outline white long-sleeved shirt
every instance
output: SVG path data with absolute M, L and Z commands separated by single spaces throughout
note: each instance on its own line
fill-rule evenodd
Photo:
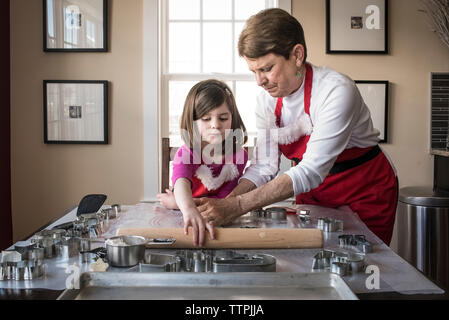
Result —
M 291 168 L 286 173 L 292 179 L 295 196 L 313 189 L 320 185 L 328 174 L 338 156 L 346 149 L 356 147 L 364 148 L 377 145 L 379 138 L 379 131 L 374 128 L 368 107 L 365 104 L 355 83 L 350 78 L 327 67 L 318 67 L 311 65 L 313 69 L 313 78 L 310 108 L 310 118 L 304 111 L 304 80 L 300 89 L 288 96 L 283 98 L 283 103 L 280 129 L 276 129 L 274 112 L 276 107 L 277 98 L 271 97 L 265 90 L 257 97 L 256 110 L 256 124 L 258 131 L 256 148 L 250 165 L 242 177 L 251 181 L 258 187 L 274 179 L 279 171 L 280 157 L 280 152 L 278 143 L 287 144 L 297 140 L 299 136 L 310 134 L 310 139 L 302 160 L 298 165 Z

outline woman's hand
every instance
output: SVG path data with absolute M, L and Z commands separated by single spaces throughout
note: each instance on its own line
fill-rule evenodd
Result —
M 224 199 L 204 198 L 194 199 L 194 201 L 197 206 L 198 210 L 201 214 L 206 220 L 208 222 L 214 226 L 219 226 L 231 224 L 233 220 L 243 214 L 241 211 L 238 196 L 236 197 L 229 197 Z
M 184 225 L 184 232 L 187 236 L 190 228 L 188 227 L 192 227 L 193 235 L 193 245 L 202 247 L 204 243 L 205 235 L 206 228 L 209 232 L 211 240 L 214 240 L 214 228 L 212 224 L 206 222 L 197 209 L 197 208 L 193 207 L 183 211 Z
M 179 210 L 179 208 L 176 202 L 174 194 L 171 190 L 167 189 L 166 188 L 166 193 L 157 194 L 157 197 L 160 202 L 161 205 L 168 209 L 174 209 Z

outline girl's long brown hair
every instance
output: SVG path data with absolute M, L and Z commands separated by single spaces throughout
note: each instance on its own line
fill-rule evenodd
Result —
M 189 148 L 194 149 L 194 144 L 202 141 L 194 141 L 194 139 L 201 139 L 195 124 L 195 121 L 199 119 L 214 109 L 226 102 L 232 117 L 231 129 L 234 131 L 240 129 L 242 133 L 235 140 L 233 137 L 233 152 L 238 151 L 248 140 L 246 128 L 242 120 L 237 108 L 234 96 L 229 88 L 224 82 L 213 79 L 208 79 L 200 82 L 193 86 L 187 95 L 180 124 L 182 138 L 184 142 Z M 223 141 L 223 152 L 228 152 L 225 149 L 225 141 Z

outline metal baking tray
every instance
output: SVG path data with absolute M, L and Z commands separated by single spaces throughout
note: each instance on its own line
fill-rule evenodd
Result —
M 140 273 L 99 272 L 82 273 L 80 280 L 80 290 L 65 290 L 58 299 L 63 300 L 156 300 L 265 300 L 357 300 L 357 298 L 340 276 L 326 272 L 314 273 L 237 273 Z

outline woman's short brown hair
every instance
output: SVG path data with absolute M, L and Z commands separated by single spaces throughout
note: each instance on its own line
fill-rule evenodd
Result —
M 282 56 L 288 60 L 291 52 L 295 45 L 300 44 L 304 47 L 304 62 L 306 61 L 307 55 L 307 49 L 305 41 L 304 32 L 302 27 L 298 20 L 284 10 L 275 8 L 260 11 L 248 19 L 244 28 L 240 35 L 238 44 L 239 56 L 253 59 L 258 58 L 270 53 L 274 53 Z
M 248 138 L 246 128 L 242 120 L 237 108 L 234 96 L 229 88 L 224 82 L 213 79 L 209 79 L 200 82 L 193 86 L 187 95 L 181 120 L 181 135 L 184 142 L 189 148 L 193 149 L 194 145 L 194 138 L 200 138 L 196 127 L 195 122 L 214 109 L 221 106 L 225 101 L 232 116 L 231 129 L 234 131 L 240 129 L 241 131 L 237 139 L 233 140 L 233 145 L 234 152 L 238 150 L 246 143 Z M 222 145 L 225 147 L 225 140 Z M 235 136 L 229 135 L 234 139 Z M 226 150 L 223 148 L 223 153 Z

